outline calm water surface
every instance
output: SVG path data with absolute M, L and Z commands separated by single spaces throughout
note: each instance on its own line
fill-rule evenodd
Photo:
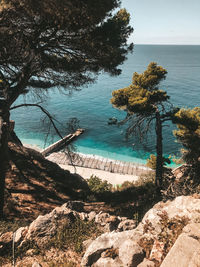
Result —
M 136 137 L 126 140 L 124 136 L 125 127 L 119 128 L 106 124 L 110 117 L 124 118 L 125 112 L 114 109 L 109 102 L 111 97 L 111 91 L 130 85 L 133 72 L 143 72 L 151 61 L 154 61 L 166 68 L 168 72 L 167 79 L 161 84 L 161 88 L 167 91 L 171 97 L 171 101 L 177 106 L 192 107 L 200 105 L 200 46 L 137 45 L 136 45 L 133 54 L 128 55 L 128 60 L 121 66 L 122 70 L 122 74 L 117 77 L 111 77 L 105 74 L 100 75 L 96 83 L 84 88 L 80 91 L 76 91 L 70 96 L 61 94 L 56 88 L 50 92 L 47 101 L 43 104 L 62 124 L 57 125 L 63 135 L 66 134 L 65 126 L 70 118 L 75 117 L 79 119 L 81 127 L 86 129 L 85 133 L 75 142 L 77 148 L 79 152 L 90 154 L 94 154 L 110 158 L 141 163 L 144 163 L 149 154 L 155 151 L 155 137 L 153 131 L 148 137 L 145 146 L 139 143 Z M 36 108 L 21 108 L 12 112 L 11 116 L 16 122 L 16 132 L 23 142 L 31 144 L 36 144 L 43 148 L 48 130 L 47 125 L 42 123 L 43 114 Z M 164 141 L 164 151 L 166 155 L 179 155 L 180 145 L 176 143 L 172 133 L 174 126 L 169 125 L 163 128 Z M 47 140 L 47 144 L 58 139 L 55 133 L 52 133 L 53 137 L 51 137 Z M 25 99 L 26 103 L 31 102 L 31 93 Z M 16 103 L 25 102 L 22 96 Z

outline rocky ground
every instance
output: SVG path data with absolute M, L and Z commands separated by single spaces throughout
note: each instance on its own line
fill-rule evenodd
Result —
M 200 195 L 182 196 L 178 197 L 172 201 L 158 203 L 146 213 L 142 221 L 137 226 L 135 221 L 124 217 L 115 216 L 105 212 L 85 211 L 87 204 L 79 201 L 70 201 L 61 206 L 56 208 L 46 215 L 40 216 L 29 225 L 18 229 L 14 232 L 8 232 L 0 235 L 0 251 L 2 266 L 9 267 L 11 265 L 13 241 L 14 239 L 15 249 L 16 266 L 90 266 L 97 267 L 108 266 L 118 267 L 122 266 L 143 267 L 154 266 L 169 267 L 173 266 L 186 267 L 196 267 L 200 266 Z M 77 239 L 77 236 L 82 238 Z
M 10 169 L 7 174 L 6 183 L 6 194 L 7 204 L 5 209 L 6 219 L 0 223 L 0 266 L 35 267 L 43 266 L 62 267 L 85 266 L 101 267 L 136 266 L 142 267 L 153 266 L 169 267 L 173 266 L 184 267 L 200 267 L 200 195 L 196 194 L 189 196 L 179 196 L 170 201 L 159 202 L 145 214 L 142 220 L 138 225 L 138 218 L 131 217 L 132 212 L 131 203 L 123 203 L 119 206 L 110 205 L 103 202 L 83 202 L 83 198 L 87 199 L 88 185 L 82 177 L 63 170 L 57 165 L 48 161 L 37 152 L 31 149 L 20 147 L 10 143 Z M 123 216 L 129 208 L 128 217 Z M 180 169 L 178 175 L 180 176 Z

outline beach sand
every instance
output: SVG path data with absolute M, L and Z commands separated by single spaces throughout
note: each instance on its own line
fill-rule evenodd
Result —
M 136 181 L 138 180 L 138 176 L 131 175 L 127 175 L 115 173 L 113 173 L 101 170 L 88 168 L 80 167 L 78 167 L 74 168 L 74 167 L 69 165 L 65 165 L 59 164 L 60 167 L 64 169 L 68 170 L 72 173 L 76 173 L 83 177 L 85 179 L 89 179 L 92 175 L 96 176 L 102 180 L 105 180 L 112 184 L 113 186 L 120 185 L 124 182 L 127 181 Z
M 94 168 L 90 168 L 79 166 L 75 166 L 75 168 L 71 165 L 64 163 L 62 159 L 60 163 L 59 161 L 60 155 L 63 153 L 59 152 L 56 152 L 47 157 L 47 159 L 56 163 L 62 168 L 66 170 L 68 170 L 72 173 L 76 173 L 83 177 L 85 179 L 89 179 L 92 175 L 96 176 L 102 180 L 106 180 L 106 181 L 114 186 L 119 185 L 121 185 L 123 182 L 128 181 L 133 182 L 138 180 L 139 176 L 138 174 L 147 173 L 148 169 L 144 166 L 138 166 L 135 174 L 124 174 L 102 170 Z M 43 150 L 38 147 L 39 146 L 33 145 L 24 144 L 25 147 L 31 148 L 36 150 L 40 152 Z M 99 158 L 102 160 L 104 158 L 93 155 L 83 155 L 89 158 L 93 157 Z M 112 161 L 111 158 L 110 161 Z M 82 155 L 84 154 L 79 154 Z

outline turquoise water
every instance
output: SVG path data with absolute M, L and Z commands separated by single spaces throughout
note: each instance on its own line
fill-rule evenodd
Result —
M 71 96 L 62 94 L 55 88 L 49 92 L 48 97 L 43 105 L 63 124 L 56 124 L 64 136 L 67 133 L 66 128 L 66 124 L 69 119 L 75 117 L 79 119 L 81 127 L 86 129 L 85 133 L 75 142 L 76 147 L 79 152 L 89 154 L 94 154 L 109 158 L 141 163 L 145 163 L 145 159 L 153 152 L 155 152 L 155 136 L 153 132 L 148 136 L 145 145 L 140 144 L 136 137 L 126 140 L 124 136 L 125 127 L 121 128 L 108 125 L 107 122 L 110 117 L 124 118 L 125 114 L 123 111 L 119 111 L 113 108 L 109 102 L 111 97 L 111 91 L 130 85 L 133 72 L 142 72 L 152 60 L 168 70 L 167 79 L 162 83 L 161 88 L 167 91 L 170 96 L 173 103 L 184 107 L 191 107 L 198 106 L 200 102 L 200 46 L 137 45 L 136 45 L 133 54 L 128 55 L 128 60 L 121 66 L 122 70 L 122 74 L 117 77 L 111 77 L 106 74 L 100 75 L 96 83 L 84 88 L 80 91 L 74 91 Z M 49 144 L 58 139 L 54 132 L 45 142 L 48 130 L 48 126 L 42 122 L 43 114 L 36 108 L 21 108 L 15 110 L 11 113 L 11 117 L 16 121 L 16 133 L 24 143 L 33 144 L 42 147 Z M 176 143 L 172 133 L 174 126 L 169 125 L 163 129 L 164 154 L 179 156 L 180 145 Z M 27 103 L 32 102 L 30 93 L 25 100 Z M 22 96 L 16 103 L 25 102 Z

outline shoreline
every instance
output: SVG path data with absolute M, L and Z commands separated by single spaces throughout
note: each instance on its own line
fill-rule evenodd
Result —
M 102 156 L 72 152 L 72 155 L 78 158 L 84 158 L 84 162 L 79 165 L 74 164 L 74 165 L 67 163 L 66 158 L 66 153 L 62 152 L 54 152 L 47 156 L 46 158 L 51 161 L 59 165 L 63 169 L 67 170 L 74 174 L 77 174 L 81 176 L 85 179 L 89 179 L 92 176 L 96 176 L 102 180 L 106 180 L 106 181 L 114 186 L 120 186 L 123 182 L 127 181 L 131 182 L 135 182 L 139 179 L 140 175 L 148 173 L 152 171 L 151 169 L 147 167 L 143 164 L 139 164 L 134 162 L 126 162 L 102 157 Z M 35 145 L 23 144 L 26 147 L 34 149 L 40 152 L 43 150 Z M 92 167 L 92 162 L 92 161 L 96 163 L 96 167 Z M 91 164 L 91 167 L 86 167 L 87 163 Z M 98 165 L 101 163 L 101 169 Z
M 112 162 L 117 161 L 123 164 L 127 164 L 129 163 L 136 166 L 146 170 L 151 170 L 151 169 L 147 167 L 145 163 L 143 163 L 144 159 L 141 159 L 141 162 L 139 162 L 140 159 L 138 157 L 138 161 L 126 161 L 121 159 L 116 159 L 103 156 L 97 154 L 85 153 L 76 151 L 72 151 L 71 154 L 77 155 L 81 157 L 83 156 L 87 158 L 93 158 L 98 159 L 103 161 Z M 40 146 L 35 144 L 31 144 L 23 143 L 23 146 L 29 148 L 33 149 L 39 152 L 43 151 L 43 150 Z M 53 153 L 61 153 L 65 150 L 61 150 Z

